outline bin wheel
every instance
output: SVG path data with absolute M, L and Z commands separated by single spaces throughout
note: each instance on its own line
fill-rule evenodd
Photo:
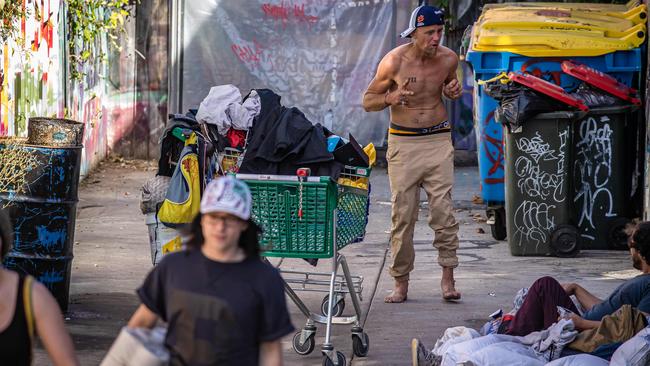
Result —
M 491 234 L 495 240 L 502 240 L 506 239 L 507 235 L 505 215 L 505 208 L 499 208 L 492 211 L 495 219 L 495 223 L 491 225 Z
M 618 217 L 611 220 L 608 224 L 608 232 L 607 239 L 608 247 L 613 250 L 628 250 L 628 245 L 627 247 L 628 239 L 626 232 L 625 234 L 625 229 L 627 225 L 632 221 L 627 218 L 623 217 Z
M 368 353 L 369 349 L 369 338 L 366 332 L 361 332 L 361 335 L 354 333 L 352 334 L 353 344 L 353 351 L 355 356 L 360 357 L 366 357 Z M 365 342 L 365 347 L 364 345 Z
M 580 250 L 579 234 L 576 228 L 572 225 L 564 224 L 566 225 L 560 225 L 553 230 L 551 234 L 550 246 L 553 253 L 558 257 L 567 258 L 576 257 Z
M 338 361 L 338 366 L 346 366 L 346 359 L 343 353 L 339 351 L 336 352 L 336 353 Z M 334 362 L 327 357 L 328 356 L 323 356 L 323 361 L 322 365 L 325 366 L 334 366 Z
M 341 299 L 334 304 L 333 309 L 333 317 L 338 317 L 339 315 L 340 317 L 343 312 L 345 307 L 345 303 L 344 299 Z M 321 305 L 321 312 L 323 316 L 327 316 L 328 314 L 329 299 L 329 295 L 326 295 L 323 299 Z
M 300 331 L 294 335 L 292 343 L 293 350 L 298 354 L 303 356 L 312 353 L 315 347 L 315 337 L 313 333 L 308 337 L 303 345 L 300 345 L 300 340 L 302 332 Z

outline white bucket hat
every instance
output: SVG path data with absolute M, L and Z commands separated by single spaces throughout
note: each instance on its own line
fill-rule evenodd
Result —
M 226 176 L 211 181 L 207 186 L 203 194 L 199 211 L 203 214 L 218 212 L 222 212 L 231 214 L 243 220 L 248 220 L 251 214 L 252 198 L 249 187 L 242 181 L 230 176 Z

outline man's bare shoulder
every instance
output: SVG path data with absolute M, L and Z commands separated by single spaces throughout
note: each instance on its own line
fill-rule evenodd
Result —
M 398 72 L 403 59 L 405 54 L 408 49 L 408 44 L 406 45 L 399 46 L 388 52 L 383 58 L 381 62 L 381 66 L 388 72 L 391 74 L 394 74 Z
M 447 47 L 441 45 L 438 49 L 440 56 L 442 56 L 443 60 L 447 63 L 447 62 L 451 64 L 453 63 L 457 63 L 459 59 L 458 55 L 452 50 Z

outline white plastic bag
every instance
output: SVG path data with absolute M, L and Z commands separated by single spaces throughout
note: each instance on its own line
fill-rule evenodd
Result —
M 169 361 L 169 354 L 164 345 L 164 341 L 166 333 L 166 328 L 158 327 L 153 329 L 133 328 L 123 327 L 110 349 L 99 366 L 165 366 Z
M 546 366 L 606 366 L 610 364 L 605 360 L 599 357 L 587 354 L 580 354 L 578 355 L 574 355 L 561 358 L 546 364 Z
M 543 366 L 545 362 L 539 361 L 531 347 L 515 342 L 500 342 L 485 347 L 473 353 L 469 358 L 472 363 L 477 366 Z
M 476 330 L 461 326 L 446 329 L 442 337 L 437 340 L 432 352 L 437 356 L 442 356 L 450 346 L 459 343 L 476 338 L 480 336 Z
M 519 342 L 519 337 L 500 334 L 493 334 L 476 338 L 463 342 L 451 345 L 443 355 L 441 366 L 455 366 L 459 363 L 470 360 L 470 356 L 474 353 L 490 345 L 503 342 Z
M 615 366 L 645 366 L 650 364 L 650 327 L 646 327 L 646 328 L 637 333 L 634 337 L 630 339 L 623 344 L 616 350 L 611 359 L 610 365 Z

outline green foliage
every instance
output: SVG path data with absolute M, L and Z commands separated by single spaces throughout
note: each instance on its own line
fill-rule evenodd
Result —
M 22 17 L 27 15 L 27 11 L 23 7 L 23 0 L 0 0 L 0 40 L 4 43 L 11 39 L 19 41 L 19 28 L 18 26 Z
M 100 45 L 103 36 L 107 37 L 109 46 L 119 50 L 120 46 L 117 42 L 121 33 L 126 32 L 124 25 L 128 17 L 132 16 L 133 8 L 130 0 L 65 0 L 67 7 L 67 18 L 68 50 L 71 76 L 73 80 L 80 80 L 83 75 L 83 68 L 94 56 L 104 60 L 106 56 Z

